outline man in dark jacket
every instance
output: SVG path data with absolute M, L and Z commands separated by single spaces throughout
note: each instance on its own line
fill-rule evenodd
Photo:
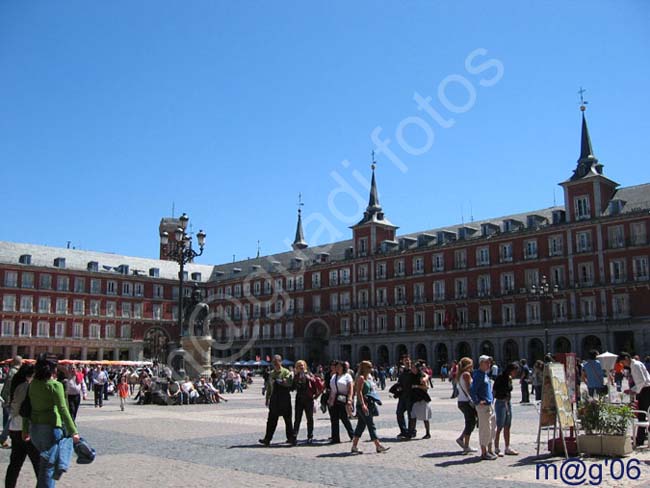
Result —
M 10 407 L 10 394 L 12 378 L 21 366 L 22 364 L 22 356 L 15 356 L 10 369 L 5 379 L 1 393 L 3 410 L 3 417 L 2 432 L 0 435 L 0 444 L 4 447 L 8 447 L 8 443 L 9 431 L 8 427 L 9 423 Z
M 270 374 L 266 392 L 266 405 L 269 409 L 265 437 L 258 440 L 262 445 L 269 446 L 275 432 L 279 417 L 283 417 L 286 433 L 287 442 L 293 445 L 297 444 L 293 429 L 292 420 L 292 409 L 290 392 L 293 382 L 293 378 L 291 372 L 282 366 L 282 358 L 279 354 L 273 357 L 273 365 L 274 369 Z
M 411 371 L 411 358 L 407 356 L 402 359 L 402 364 L 404 369 L 400 374 L 398 378 L 398 383 L 402 388 L 402 392 L 399 398 L 396 412 L 398 425 L 400 429 L 399 439 L 413 439 L 416 435 L 416 419 L 412 419 L 411 410 L 413 402 L 412 397 L 412 389 L 414 384 L 417 384 L 417 377 Z M 407 413 L 408 425 L 405 421 L 404 414 Z

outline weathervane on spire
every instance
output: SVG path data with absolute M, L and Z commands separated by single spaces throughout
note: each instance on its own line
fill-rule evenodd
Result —
M 578 93 L 580 97 L 580 109 L 583 113 L 586 109 L 586 106 L 589 102 L 585 100 L 584 99 L 584 93 L 587 91 L 581 87 L 580 86 L 580 91 L 579 89 Z
M 301 213 L 301 207 L 305 205 L 304 204 L 302 201 L 302 195 L 303 194 L 299 193 L 298 198 L 298 212 Z
M 371 152 L 371 169 L 374 171 L 376 167 L 375 152 L 373 149 Z

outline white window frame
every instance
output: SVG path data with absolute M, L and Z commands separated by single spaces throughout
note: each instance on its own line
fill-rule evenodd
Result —
M 56 322 L 55 325 L 55 338 L 59 339 L 64 338 L 65 338 L 66 327 L 66 323 L 64 322 Z
M 2 320 L 2 326 L 1 333 L 2 337 L 14 337 L 15 335 L 15 322 L 12 320 L 3 319 L 5 320 Z
M 575 217 L 576 221 L 583 220 L 587 220 L 591 218 L 591 213 L 589 196 L 587 195 L 574 196 L 574 203 Z
M 22 337 L 31 337 L 32 335 L 32 327 L 33 325 L 31 321 L 27 320 L 20 320 L 19 323 L 19 336 Z

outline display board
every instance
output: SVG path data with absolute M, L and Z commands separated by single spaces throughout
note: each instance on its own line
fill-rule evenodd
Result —
M 553 397 L 557 416 L 559 417 L 560 425 L 564 428 L 574 427 L 574 421 L 572 403 L 570 399 L 564 365 L 557 363 L 550 363 L 547 365 L 552 379 L 553 391 Z
M 559 427 L 560 435 L 566 452 L 566 445 L 564 435 L 564 430 L 575 426 L 572 404 L 569 394 L 569 390 L 565 373 L 565 364 L 561 363 L 547 363 L 544 370 L 542 392 L 542 397 L 537 442 L 537 454 L 539 455 L 541 432 L 542 427 L 551 427 L 555 428 Z

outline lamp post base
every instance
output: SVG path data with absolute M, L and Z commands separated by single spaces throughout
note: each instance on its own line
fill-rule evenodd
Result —
M 181 343 L 186 352 L 185 362 L 184 366 L 187 373 L 190 377 L 205 376 L 210 376 L 212 371 L 211 358 L 212 336 L 189 336 L 182 338 Z

